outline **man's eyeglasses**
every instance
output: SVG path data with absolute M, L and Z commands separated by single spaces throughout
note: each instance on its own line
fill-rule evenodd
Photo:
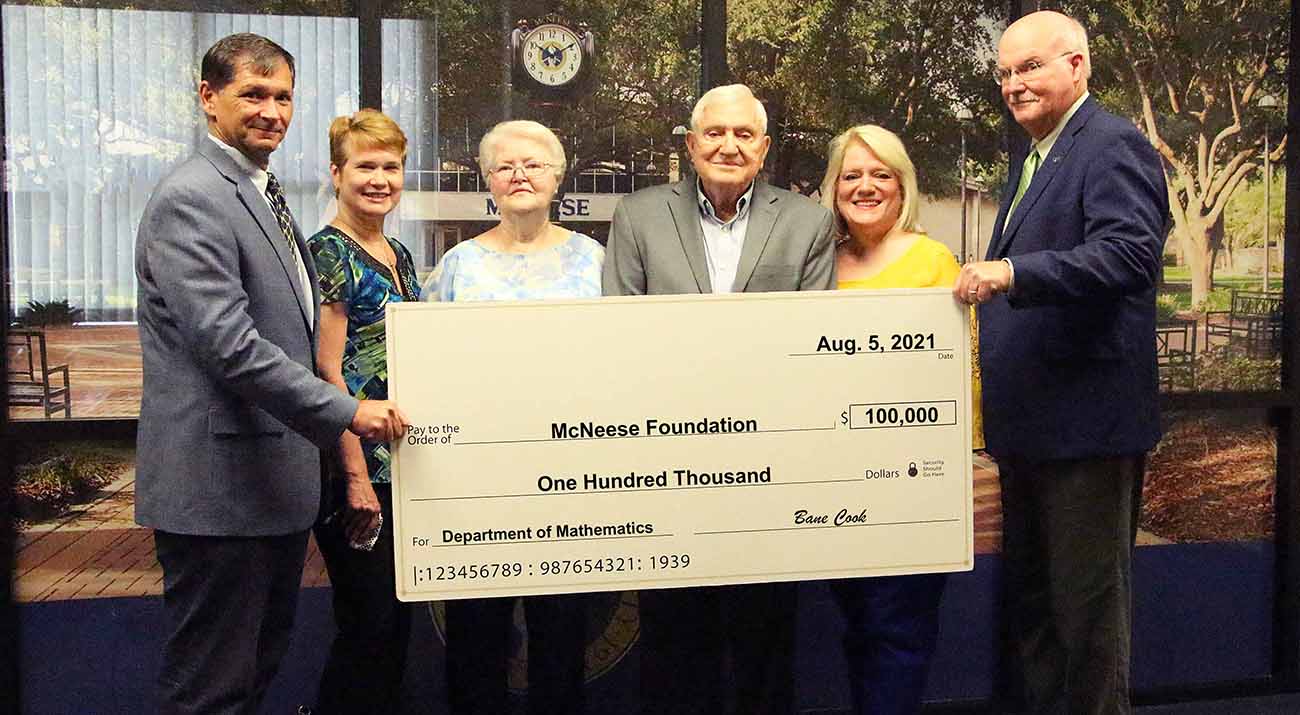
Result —
M 491 174 L 501 180 L 512 180 L 516 171 L 521 171 L 526 178 L 533 179 L 540 177 L 552 168 L 552 164 L 536 161 L 528 161 L 521 165 L 513 164 L 503 164 L 498 166 L 491 170 Z
M 1030 60 L 1012 69 L 1000 67 L 993 67 L 992 74 L 995 81 L 1000 87 L 1008 82 L 1017 75 L 1023 82 L 1031 81 L 1040 75 L 1048 65 L 1060 59 L 1073 56 L 1080 52 L 1072 50 L 1046 61 Z

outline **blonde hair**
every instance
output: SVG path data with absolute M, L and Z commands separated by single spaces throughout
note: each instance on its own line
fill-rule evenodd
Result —
M 837 236 L 844 237 L 848 235 L 847 226 L 836 205 L 837 187 L 846 152 L 853 142 L 858 142 L 867 148 L 896 175 L 901 188 L 903 201 L 899 216 L 893 228 L 908 232 L 922 232 L 918 219 L 919 208 L 917 199 L 918 187 L 915 168 L 900 138 L 892 132 L 877 125 L 858 125 L 845 131 L 833 139 L 828 145 L 828 163 L 820 189 L 821 204 L 833 212 Z
M 496 156 L 502 143 L 511 138 L 521 138 L 533 140 L 541 145 L 550 155 L 546 162 L 553 167 L 557 181 L 563 180 L 566 168 L 566 158 L 563 146 L 558 137 L 548 128 L 539 122 L 528 120 L 512 120 L 498 123 L 482 137 L 479 147 L 478 158 L 481 173 L 484 179 L 488 180 L 496 162 Z
M 336 117 L 329 126 L 330 162 L 341 169 L 346 164 L 349 151 L 355 149 L 379 149 L 390 150 L 400 155 L 403 164 L 405 163 L 407 143 L 406 136 L 395 121 L 380 111 L 372 109 L 362 109 L 354 114 Z
M 704 93 L 695 104 L 692 110 L 690 121 L 690 130 L 697 133 L 700 129 L 700 123 L 706 105 L 719 101 L 728 100 L 748 100 L 753 103 L 757 127 L 759 135 L 766 135 L 768 120 L 766 110 L 762 102 L 757 99 L 748 86 L 740 83 L 715 87 Z

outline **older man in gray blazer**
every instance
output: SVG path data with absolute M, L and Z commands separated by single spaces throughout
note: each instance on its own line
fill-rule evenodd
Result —
M 307 538 L 321 504 L 321 447 L 332 446 L 345 428 L 371 439 L 399 439 L 406 421 L 393 403 L 356 400 L 314 375 L 314 352 L 319 311 L 314 266 L 276 178 L 267 171 L 269 156 L 281 142 L 293 113 L 293 56 L 266 38 L 242 33 L 219 40 L 203 57 L 199 97 L 209 129 L 196 154 L 160 183 L 145 210 L 137 238 L 138 313 L 143 362 L 143 390 L 137 448 L 136 521 L 154 529 L 158 558 L 164 573 L 164 611 L 169 631 L 159 680 L 161 713 L 254 713 L 279 665 L 293 624 Z
M 744 85 L 728 85 L 705 92 L 693 109 L 686 145 L 698 178 L 638 191 L 622 199 L 615 211 L 604 265 L 603 294 L 620 295 L 825 290 L 834 286 L 834 260 L 831 213 L 809 199 L 755 180 L 770 145 L 765 108 Z M 793 675 L 795 583 L 641 591 L 641 696 L 643 713 L 731 713 L 788 715 L 793 709 Z M 723 665 L 728 659 L 731 663 L 729 688 Z

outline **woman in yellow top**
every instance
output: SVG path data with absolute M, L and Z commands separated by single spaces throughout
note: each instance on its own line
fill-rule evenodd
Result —
M 845 131 L 830 143 L 827 169 L 821 187 L 822 203 L 834 213 L 839 239 L 836 250 L 838 289 L 872 289 L 952 286 L 960 269 L 948 247 L 922 234 L 918 221 L 916 170 L 898 136 L 876 125 L 861 125 Z M 946 574 L 921 574 L 831 581 L 830 588 L 845 617 L 846 631 L 843 641 L 855 713 L 919 713 L 929 666 L 937 642 L 939 607 Z

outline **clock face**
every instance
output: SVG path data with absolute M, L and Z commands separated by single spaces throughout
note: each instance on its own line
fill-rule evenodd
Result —
M 579 37 L 571 30 L 558 24 L 544 24 L 529 32 L 523 39 L 522 59 L 524 67 L 529 76 L 541 84 L 549 86 L 559 86 L 569 83 L 577 76 L 584 59 Z

